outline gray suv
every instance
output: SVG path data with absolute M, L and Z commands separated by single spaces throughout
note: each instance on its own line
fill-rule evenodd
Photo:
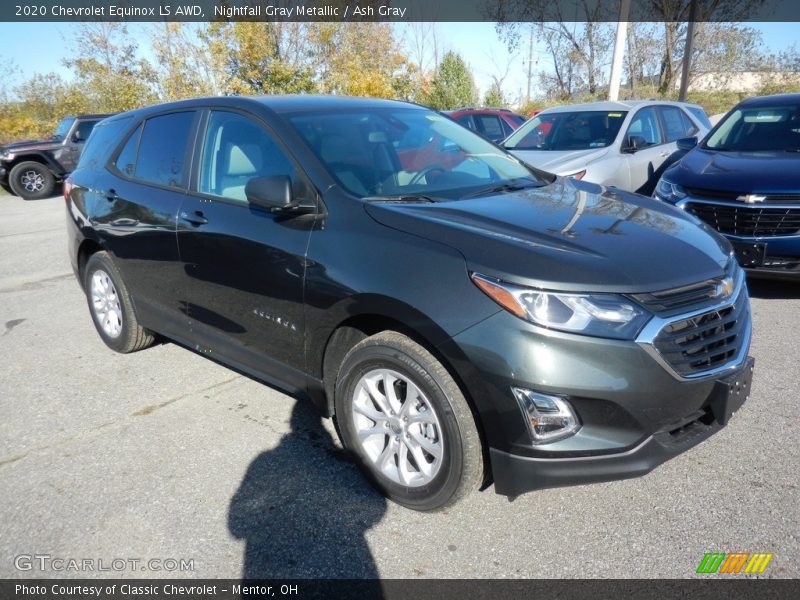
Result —
M 677 139 L 695 136 L 702 138 L 712 127 L 703 109 L 697 105 L 666 101 L 626 101 L 622 102 L 599 102 L 555 107 L 542 112 L 527 122 L 505 140 L 504 147 L 532 166 L 553 173 L 650 195 L 663 171 L 682 155 L 676 144 Z
M 105 120 L 94 129 L 78 167 L 65 184 L 69 256 L 99 336 L 111 349 L 124 353 L 145 349 L 160 335 L 315 404 L 335 421 L 341 439 L 376 486 L 397 502 L 418 510 L 440 509 L 493 480 L 495 491 L 512 497 L 535 489 L 640 476 L 719 431 L 745 402 L 751 383 L 751 319 L 745 279 L 726 240 L 679 209 L 654 199 L 537 171 L 451 119 L 418 105 L 386 100 L 301 96 L 196 99 L 140 109 Z

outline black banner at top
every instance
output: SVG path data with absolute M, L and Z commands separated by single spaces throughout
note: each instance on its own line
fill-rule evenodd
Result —
M 139 21 L 327 21 L 432 22 L 515 22 L 520 21 L 615 22 L 620 20 L 620 7 L 624 0 L 29 0 L 4 0 L 0 5 L 0 21 L 12 22 Z M 759 22 L 800 22 L 800 6 L 796 0 L 631 0 L 626 21 L 639 22 L 688 21 L 692 2 L 696 2 L 696 21 Z

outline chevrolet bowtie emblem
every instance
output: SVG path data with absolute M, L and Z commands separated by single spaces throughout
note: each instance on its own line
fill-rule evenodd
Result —
M 718 282 L 714 290 L 714 297 L 716 298 L 723 299 L 731 296 L 734 290 L 734 280 L 730 277 L 726 277 Z
M 743 195 L 737 197 L 737 201 L 738 200 L 748 204 L 753 204 L 757 203 L 762 202 L 766 199 L 766 195 L 751 194 Z

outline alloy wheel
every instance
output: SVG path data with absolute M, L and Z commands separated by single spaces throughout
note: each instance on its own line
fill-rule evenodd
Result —
M 20 183 L 27 192 L 34 193 L 39 192 L 43 190 L 45 186 L 44 176 L 38 171 L 32 169 L 21 173 L 19 179 Z
M 353 422 L 359 443 L 364 453 L 373 464 L 374 468 L 393 482 L 410 487 L 418 487 L 428 484 L 435 478 L 441 467 L 444 454 L 444 447 L 440 422 L 428 398 L 409 378 L 392 369 L 375 369 L 366 373 L 356 384 L 352 399 Z
M 121 334 L 123 323 L 122 311 L 117 291 L 112 280 L 106 272 L 99 269 L 93 273 L 91 281 L 91 297 L 94 314 L 104 333 L 112 338 L 116 338 Z

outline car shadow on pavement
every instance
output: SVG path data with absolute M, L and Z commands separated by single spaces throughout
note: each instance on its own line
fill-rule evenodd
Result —
M 365 532 L 381 520 L 386 511 L 386 500 L 370 487 L 347 452 L 335 446 L 330 434 L 322 425 L 320 415 L 310 402 L 296 401 L 291 418 L 291 431 L 283 436 L 278 446 L 262 453 L 252 461 L 229 507 L 228 526 L 232 536 L 245 541 L 242 578 L 246 580 L 298 578 L 303 579 L 333 578 L 374 580 L 374 585 L 365 582 L 371 597 L 382 597 L 378 571 L 365 538 Z
M 800 288 L 797 281 L 791 281 L 777 280 L 748 277 L 747 284 L 749 293 L 751 297 L 763 299 L 790 299 L 800 297 Z

